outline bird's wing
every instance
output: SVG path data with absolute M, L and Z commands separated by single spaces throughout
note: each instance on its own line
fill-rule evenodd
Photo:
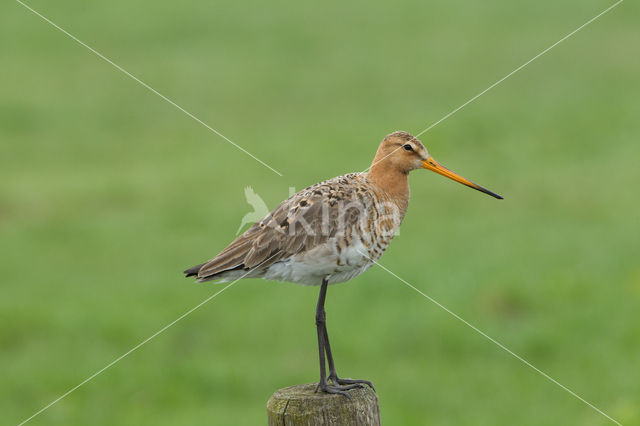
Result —
M 240 269 L 249 271 L 255 268 L 263 269 L 277 262 L 303 252 L 313 249 L 338 233 L 340 227 L 347 228 L 358 221 L 359 215 L 355 208 L 340 212 L 339 205 L 355 201 L 360 201 L 368 194 L 356 190 L 353 184 L 353 176 L 361 176 L 354 174 L 336 178 L 317 184 L 299 192 L 283 202 L 270 213 L 252 226 L 215 257 L 203 265 L 198 274 L 198 279 L 215 279 L 216 275 L 229 270 Z M 323 210 L 326 217 L 323 226 Z

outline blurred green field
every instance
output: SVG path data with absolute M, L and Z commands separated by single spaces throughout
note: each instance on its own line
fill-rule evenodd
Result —
M 14 1 L 0 5 L 0 244 L 0 414 L 2 425 L 18 423 L 222 287 L 185 281 L 180 271 L 215 254 L 232 239 L 242 216 L 250 210 L 242 190 L 250 184 L 272 208 L 295 188 L 368 166 L 380 140 L 394 129 L 418 132 L 613 3 L 604 1 L 478 2 L 416 1 L 331 3 L 200 1 L 177 3 L 143 1 L 82 2 L 33 0 L 27 3 L 283 173 L 277 176 L 83 48 Z M 381 263 L 624 424 L 640 424 L 640 228 L 639 213 L 640 103 L 639 6 L 629 0 L 424 135 L 421 139 L 438 161 L 506 197 L 503 203 L 425 171 L 412 174 L 412 202 L 401 232 Z M 249 279 L 236 285 L 31 421 L 32 425 L 264 425 L 269 394 L 281 387 L 318 380 L 314 312 L 318 289 Z M 372 379 L 380 395 L 383 422 L 388 425 L 601 425 L 612 423 L 377 267 L 355 280 L 329 289 L 327 305 L 328 324 L 339 370 L 345 376 Z

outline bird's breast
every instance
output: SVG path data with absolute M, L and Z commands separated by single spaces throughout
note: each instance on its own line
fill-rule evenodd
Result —
M 361 175 L 352 175 L 350 188 L 341 188 L 345 195 L 336 198 L 329 196 L 322 197 L 320 201 L 310 199 L 306 202 L 318 207 L 311 215 L 311 211 L 304 217 L 310 225 L 306 227 L 295 227 L 296 233 L 301 232 L 300 239 L 306 241 L 305 248 L 270 266 L 264 278 L 318 286 L 326 276 L 330 283 L 334 283 L 347 281 L 361 274 L 381 257 L 398 231 L 405 214 L 408 200 L 399 203 L 396 198 L 372 185 Z M 307 203 L 302 209 L 309 208 Z

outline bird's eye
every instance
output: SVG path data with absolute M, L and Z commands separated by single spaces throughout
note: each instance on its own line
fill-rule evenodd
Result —
M 413 147 L 409 144 L 406 144 L 402 147 L 407 151 L 413 151 Z

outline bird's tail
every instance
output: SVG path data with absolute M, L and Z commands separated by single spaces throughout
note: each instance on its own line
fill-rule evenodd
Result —
M 206 263 L 204 263 L 189 268 L 184 271 L 185 277 L 196 276 L 198 276 L 197 275 L 199 271 Z

